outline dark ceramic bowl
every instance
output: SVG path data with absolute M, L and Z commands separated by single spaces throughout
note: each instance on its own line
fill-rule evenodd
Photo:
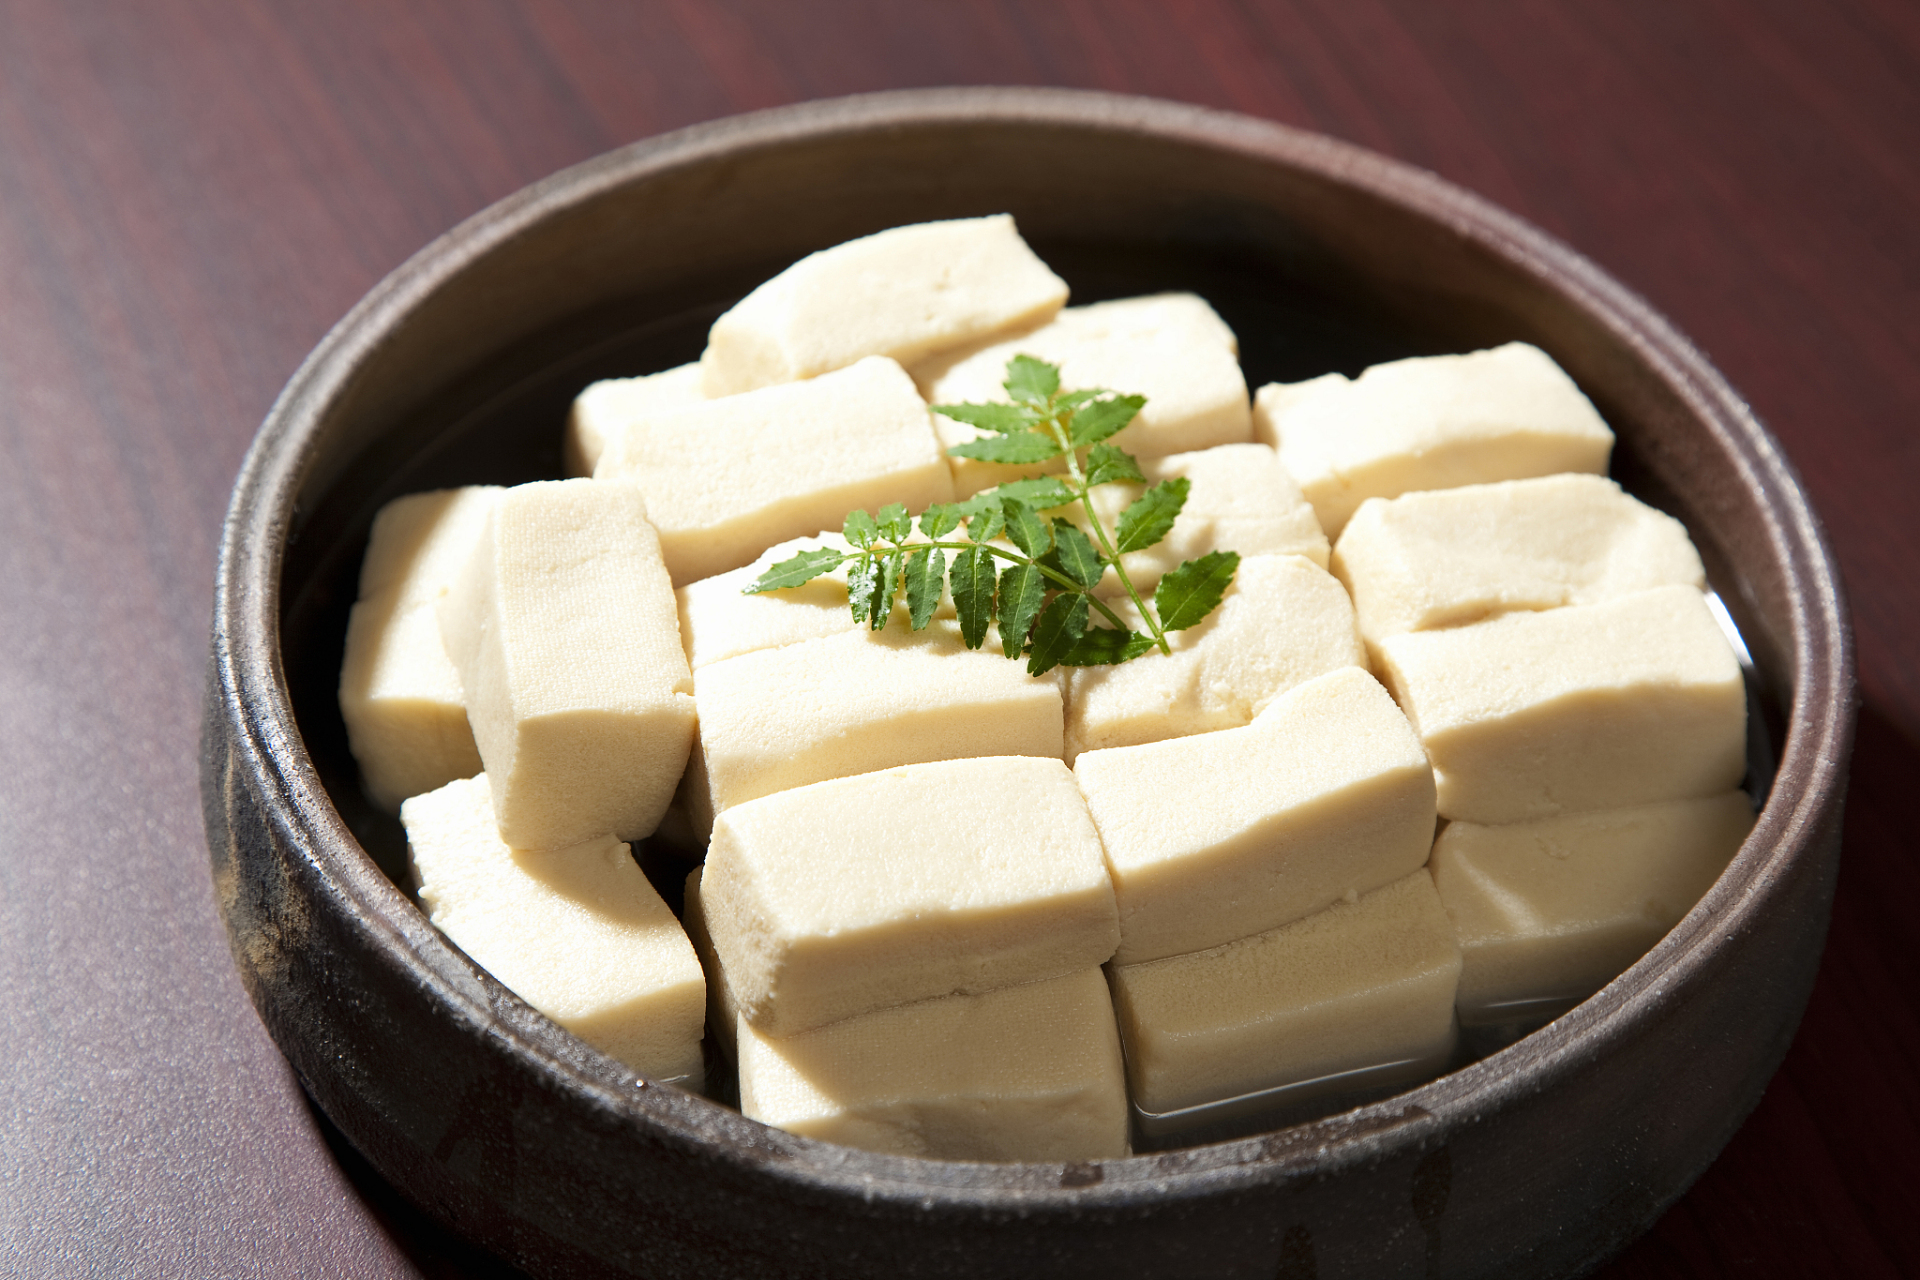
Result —
M 1851 643 L 1834 566 L 1806 497 L 1776 444 L 1704 358 L 1632 294 L 1541 233 L 1425 173 L 1276 125 L 1163 103 L 1049 90 L 944 90 L 825 102 L 692 128 L 576 166 L 491 208 L 425 249 L 358 304 L 298 372 L 263 426 L 237 484 L 220 560 L 204 755 L 205 809 L 218 896 L 251 998 L 315 1100 L 371 1163 L 433 1215 L 537 1273 L 669 1276 L 1281 1276 L 1570 1274 L 1591 1266 L 1648 1226 L 1708 1164 L 1750 1110 L 1783 1055 L 1809 993 L 1828 917 L 1852 724 Z M 360 797 L 334 698 L 346 614 L 371 514 L 391 495 L 442 485 L 555 476 L 565 404 L 590 379 L 693 359 L 712 317 L 750 286 L 806 252 L 895 224 L 1007 210 L 1083 301 L 1171 287 L 1201 291 L 1239 332 L 1254 385 L 1410 354 L 1532 340 L 1569 369 L 1618 431 L 1617 476 L 1687 524 L 1756 658 L 1781 763 L 1758 827 L 1724 876 L 1674 932 L 1599 995 L 1514 1046 L 1408 1093 L 1306 1125 L 1167 1153 L 1077 1164 L 982 1165 L 872 1155 L 783 1134 L 698 1097 L 638 1078 L 532 1012 L 432 929 L 402 888 L 400 831 Z

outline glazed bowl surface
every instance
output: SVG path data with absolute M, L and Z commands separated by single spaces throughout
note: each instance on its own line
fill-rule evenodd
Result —
M 719 122 L 636 144 L 556 175 L 488 209 L 423 250 L 358 304 L 299 370 L 263 425 L 236 486 L 220 556 L 203 753 L 203 792 L 217 894 L 248 993 L 315 1101 L 380 1172 L 436 1217 L 537 1274 L 681 1276 L 1544 1276 L 1586 1271 L 1649 1225 L 1709 1163 L 1757 1101 L 1798 1024 L 1825 937 L 1853 718 L 1852 644 L 1833 562 L 1805 494 L 1777 445 L 1703 357 L 1637 298 L 1559 243 L 1437 178 L 1341 144 L 1262 122 L 1167 103 L 1052 90 L 932 90 L 823 102 Z M 900 223 L 1005 211 L 1083 302 L 1167 289 L 1201 292 L 1239 333 L 1249 385 L 1524 338 L 1548 350 L 1576 379 L 1619 434 L 1613 473 L 1633 492 L 1685 522 L 1753 655 L 1778 769 L 1754 833 L 1718 883 L 1670 935 L 1599 995 L 1507 1049 L 1390 1099 L 1272 1133 L 1130 1158 L 1070 1164 L 972 1165 L 875 1155 L 786 1135 L 697 1096 L 639 1078 L 527 1008 L 430 927 L 405 890 L 402 832 L 361 796 L 334 697 L 346 621 L 372 514 L 394 495 L 451 485 L 557 477 L 565 406 L 586 382 L 697 358 L 708 323 L 754 284 L 809 251 Z

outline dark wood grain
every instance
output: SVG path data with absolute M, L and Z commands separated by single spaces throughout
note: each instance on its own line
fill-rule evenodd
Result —
M 1045 83 L 1157 94 L 1315 128 L 1434 169 L 1539 223 L 1645 294 L 1717 362 L 1784 442 L 1822 509 L 1853 595 L 1864 704 L 1833 935 L 1802 1033 L 1759 1109 L 1693 1191 L 1605 1273 L 1612 1277 L 1920 1274 L 1912 1188 L 1920 1185 L 1920 970 L 1908 920 L 1920 883 L 1907 787 L 1920 772 L 1920 431 L 1920 9 L 1902 0 L 1713 0 L 1603 4 L 1105 2 L 549 3 L 473 0 L 122 4 L 0 0 L 0 1272 L 34 1274 L 451 1276 L 493 1269 L 409 1211 L 312 1113 L 240 991 L 213 908 L 195 790 L 195 751 L 214 549 L 227 492 L 252 430 L 303 355 L 364 290 L 435 234 L 524 184 L 609 147 L 702 119 L 819 96 L 947 83 Z

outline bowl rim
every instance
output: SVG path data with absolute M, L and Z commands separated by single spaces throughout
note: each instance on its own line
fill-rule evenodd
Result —
M 273 404 L 241 467 L 222 534 L 213 618 L 210 706 L 232 732 L 235 766 L 276 829 L 372 945 L 394 954 L 472 1033 L 501 1037 L 557 1089 L 668 1144 L 699 1148 L 748 1175 L 822 1193 L 923 1209 L 938 1202 L 1030 1211 L 1048 1204 L 1113 1208 L 1325 1176 L 1436 1142 L 1447 1131 L 1556 1086 L 1595 1054 L 1638 1033 L 1709 961 L 1710 943 L 1765 908 L 1787 880 L 1785 868 L 1815 841 L 1832 796 L 1843 789 L 1854 712 L 1853 639 L 1836 564 L 1803 486 L 1775 440 L 1703 355 L 1645 302 L 1558 240 L 1435 174 L 1314 133 L 1218 110 L 1139 97 L 1052 88 L 946 88 L 887 92 L 805 103 L 712 121 L 643 140 L 562 170 L 490 206 L 428 244 L 373 288 L 316 346 Z M 1514 1046 L 1380 1103 L 1273 1133 L 1166 1152 L 1094 1161 L 1099 1177 L 1061 1177 L 1062 1165 L 949 1162 L 858 1151 L 773 1130 L 715 1102 L 646 1083 L 616 1062 L 586 1049 L 478 971 L 374 864 L 334 808 L 298 732 L 280 648 L 281 574 L 299 488 L 319 449 L 318 430 L 327 407 L 352 388 L 386 328 L 442 287 L 463 264 L 533 229 L 542 219 L 651 176 L 732 153 L 839 135 L 983 121 L 1125 131 L 1263 162 L 1355 188 L 1436 223 L 1559 291 L 1615 336 L 1674 390 L 1763 502 L 1768 552 L 1779 562 L 1791 614 L 1791 706 L 1775 786 L 1743 850 L 1673 932 L 1593 998 Z

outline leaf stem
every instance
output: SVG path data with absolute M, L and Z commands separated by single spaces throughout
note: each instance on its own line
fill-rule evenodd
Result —
M 1090 489 L 1080 468 L 1076 449 L 1056 414 L 1046 423 L 1064 451 L 1068 468 L 1082 506 L 1103 552 L 1139 613 L 1151 630 L 1155 644 L 1163 654 L 1171 656 L 1171 649 L 1156 613 L 1143 599 L 1131 581 L 1111 540 L 1092 503 Z M 1119 626 L 1126 627 L 1112 612 L 1103 607 L 1103 611 Z
M 988 554 L 1018 564 L 1030 565 L 1065 590 L 1087 596 L 1090 604 L 1117 628 L 1130 630 L 1125 621 L 1105 602 L 1076 580 L 1039 562 L 1023 553 L 985 543 L 936 540 L 890 545 L 907 553 L 925 547 L 953 551 L 965 551 L 976 547 Z M 847 555 L 849 561 L 872 552 L 854 552 Z

